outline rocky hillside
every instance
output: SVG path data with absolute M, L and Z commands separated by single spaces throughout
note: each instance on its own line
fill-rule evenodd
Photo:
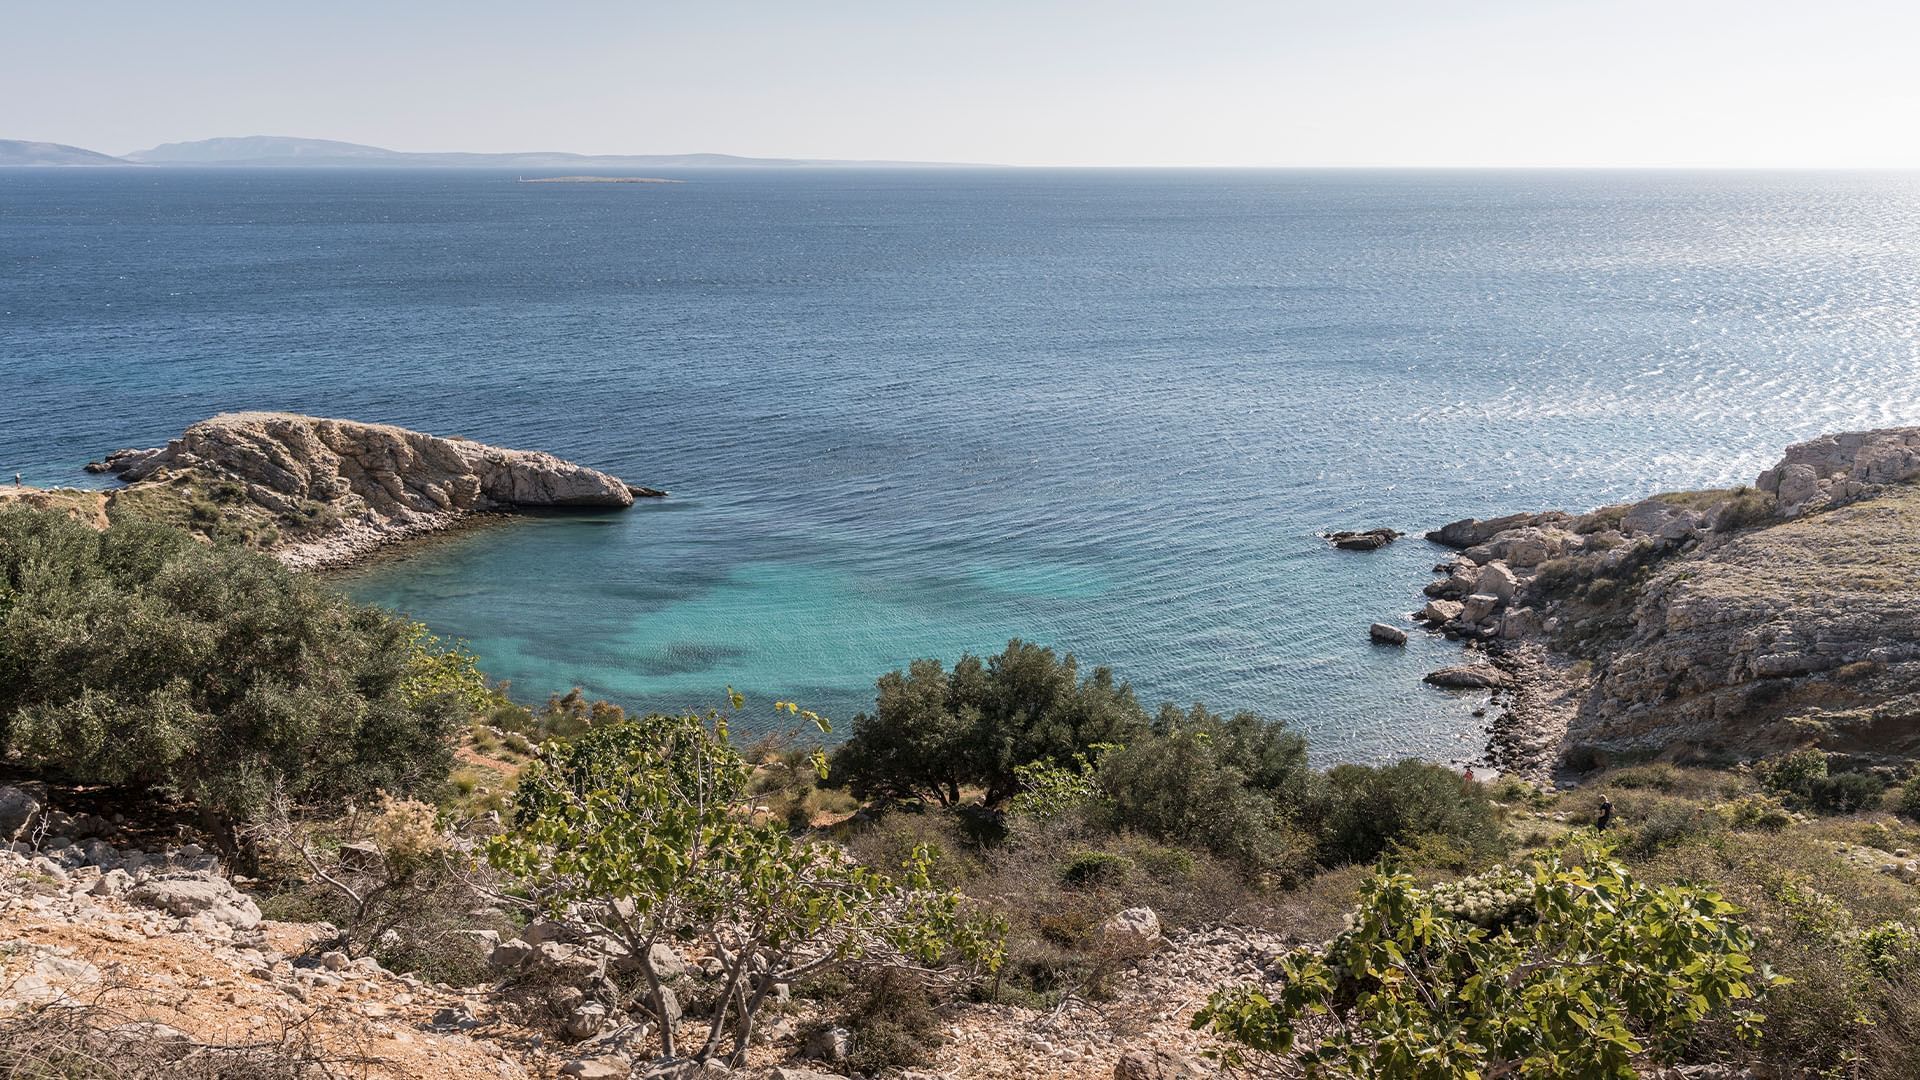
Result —
M 466 987 L 386 970 L 372 956 L 349 957 L 329 923 L 274 921 L 219 870 L 214 856 L 191 844 L 150 851 L 117 844 L 115 821 L 50 809 L 44 787 L 0 786 L 0 842 L 0 875 L 0 1068 L 42 1047 L 85 1046 L 138 1061 L 114 1076 L 331 1076 L 365 1078 L 657 1078 L 661 1080 L 846 1080 L 849 1031 L 830 1025 L 836 1002 L 784 997 L 747 1066 L 731 1070 L 715 1062 L 651 1065 L 644 1035 L 591 997 L 613 957 L 588 942 L 561 940 L 554 924 L 537 922 L 505 941 L 493 930 L 464 931 L 488 959 L 492 979 Z M 1199 1056 L 1218 1045 L 1189 1026 L 1210 988 L 1223 978 L 1256 979 L 1288 940 L 1242 929 L 1212 928 L 1163 934 L 1153 912 L 1139 908 L 1122 924 L 1137 940 L 1136 956 L 1108 1000 L 1045 1011 L 967 1004 L 945 1016 L 929 1066 L 900 1073 L 907 1080 L 1009 1080 L 1040 1075 L 1081 1080 L 1199 1080 L 1217 1075 Z M 661 947 L 671 1009 L 688 1038 L 704 1033 L 702 1004 L 716 993 L 718 960 Z
M 1541 681 L 1552 683 L 1567 703 L 1557 750 L 1635 755 L 1683 748 L 1748 756 L 1817 741 L 1831 749 L 1901 756 L 1920 752 L 1920 427 L 1831 435 L 1794 446 L 1750 488 L 1667 495 L 1583 514 L 1547 513 L 1451 523 L 1428 537 L 1460 551 L 1431 585 L 1421 618 L 1436 630 L 1470 643 L 1515 685 L 1514 698 L 1542 697 Z M 1553 724 L 1552 716 L 1534 716 L 1519 726 Z
M 389 542 L 445 529 L 476 513 L 544 508 L 623 508 L 637 496 L 661 494 L 543 452 L 506 449 L 455 437 L 438 437 L 398 427 L 283 413 L 247 412 L 220 415 L 195 425 L 162 448 L 117 451 L 88 469 L 118 475 L 128 486 L 100 497 L 110 516 L 135 515 L 170 522 L 209 536 L 223 535 L 273 553 L 290 566 L 306 569 L 342 564 Z

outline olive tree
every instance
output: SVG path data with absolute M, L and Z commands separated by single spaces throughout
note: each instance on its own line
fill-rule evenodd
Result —
M 930 886 L 928 853 L 918 848 L 896 876 L 861 866 L 837 846 L 794 838 L 783 826 L 754 817 L 748 790 L 753 768 L 731 744 L 724 714 L 651 717 L 586 732 L 569 743 L 547 743 L 520 781 L 511 830 L 491 840 L 487 856 L 495 867 L 518 877 L 539 913 L 618 946 L 644 975 L 647 1007 L 660 1019 L 661 1053 L 671 1059 L 682 1053 L 666 1011 L 653 949 L 662 944 L 703 947 L 723 963 L 723 988 L 706 1040 L 688 1057 L 743 1059 L 752 1041 L 755 1017 L 775 987 L 824 968 L 862 962 L 992 969 L 1000 959 L 997 927 L 972 915 L 957 894 Z
M 1309 1075 L 1387 1080 L 1495 1080 L 1500 1077 L 1632 1078 L 1643 1061 L 1671 1061 L 1695 1027 L 1712 1014 L 1726 1014 L 1744 1039 L 1757 1038 L 1761 1016 L 1743 1005 L 1779 980 L 1751 960 L 1752 939 L 1733 906 L 1706 886 L 1643 884 L 1592 841 L 1579 841 L 1513 871 L 1502 867 L 1466 881 L 1422 889 L 1406 874 L 1382 869 L 1365 888 L 1347 930 L 1322 947 L 1299 949 L 1280 959 L 1278 988 L 1236 987 L 1215 992 L 1193 1023 L 1231 1041 L 1230 1064 L 1254 1064 L 1261 1076 L 1279 1072 L 1281 1057 L 1296 1052 Z
M 1021 791 L 1019 768 L 1038 762 L 1066 767 L 1099 744 L 1124 744 L 1148 730 L 1148 719 L 1129 686 L 1101 666 L 1082 676 L 1076 657 L 1016 639 L 988 661 L 966 654 L 948 671 L 938 660 L 922 659 L 878 679 L 875 713 L 854 718 L 848 740 L 834 755 L 831 783 L 848 785 L 857 797 L 917 798 L 951 806 L 961 800 L 961 787 L 980 786 L 985 805 L 998 808 Z

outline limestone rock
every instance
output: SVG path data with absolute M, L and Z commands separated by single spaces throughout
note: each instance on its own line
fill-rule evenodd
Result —
M 276 554 L 295 567 L 323 565 L 359 550 L 387 538 L 433 531 L 474 512 L 566 507 L 625 508 L 633 503 L 636 490 L 614 476 L 540 452 L 506 449 L 459 438 L 443 438 L 393 426 L 281 413 L 225 413 L 194 425 L 162 449 L 109 454 L 104 466 L 138 490 L 141 485 L 184 480 L 229 491 L 229 513 L 252 513 L 279 522 L 289 539 Z
M 608 1018 L 608 1011 L 605 1005 L 594 1001 L 585 1001 L 574 1007 L 564 1024 L 565 1033 L 573 1039 L 580 1040 L 590 1038 L 600 1032 L 606 1025 Z
M 1462 665 L 1439 669 L 1424 676 L 1424 682 L 1444 688 L 1473 689 L 1484 689 L 1504 687 L 1508 681 L 1506 676 L 1497 669 L 1487 666 Z
M 844 1027 L 830 1026 L 817 1029 L 806 1040 L 804 1053 L 807 1058 L 836 1064 L 846 1061 L 852 1050 L 852 1033 Z
M 1536 514 L 1519 513 L 1483 520 L 1469 518 L 1453 522 L 1425 534 L 1428 541 L 1463 550 L 1484 543 L 1500 533 L 1523 526 L 1543 526 L 1568 521 L 1571 515 L 1560 512 L 1548 512 Z
M 1486 623 L 1500 606 L 1502 602 L 1501 598 L 1495 595 L 1484 593 L 1475 593 L 1465 598 L 1460 616 L 1460 622 L 1472 626 L 1476 626 Z
M 25 835 L 44 809 L 42 801 L 23 788 L 8 785 L 0 787 L 0 844 L 12 842 Z
M 1421 620 L 1434 626 L 1442 626 L 1461 617 L 1465 606 L 1460 602 L 1448 600 L 1430 600 L 1418 615 Z
M 261 921 L 261 914 L 253 900 L 240 893 L 224 878 L 209 874 L 155 878 L 141 883 L 128 893 L 128 900 L 164 910 L 183 918 L 205 915 L 216 922 L 243 930 L 252 929 Z
M 657 943 L 649 949 L 648 958 L 655 973 L 660 979 L 672 979 L 684 976 L 688 966 L 677 950 L 671 946 L 663 943 Z
M 1369 628 L 1369 634 L 1372 641 L 1379 643 L 1393 645 L 1405 645 L 1407 641 L 1407 634 L 1404 630 L 1386 623 L 1374 622 Z
M 500 942 L 488 955 L 488 965 L 495 970 L 512 971 L 526 967 L 536 956 L 537 946 L 522 940 Z
M 1161 1049 L 1129 1049 L 1118 1058 L 1113 1069 L 1113 1080 L 1208 1080 L 1217 1074 L 1192 1059 Z
M 1506 563 L 1494 560 L 1481 568 L 1475 580 L 1474 593 L 1490 595 L 1502 602 L 1513 600 L 1519 586 L 1516 576 Z
M 1161 925 L 1157 914 L 1149 907 L 1141 906 L 1122 910 L 1107 919 L 1101 926 L 1101 937 L 1103 944 L 1119 952 L 1131 954 L 1143 954 L 1155 948 L 1161 941 Z

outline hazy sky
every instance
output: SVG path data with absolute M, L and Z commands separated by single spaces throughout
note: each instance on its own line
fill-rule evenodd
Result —
M 1163 0 L 673 0 L 404 0 L 310 3 L 1 0 L 0 137 L 58 141 L 118 154 L 164 141 L 256 133 L 335 138 L 408 150 L 548 150 L 950 160 L 1023 164 L 1920 166 L 1920 3 L 1855 0 L 1453 0 Z

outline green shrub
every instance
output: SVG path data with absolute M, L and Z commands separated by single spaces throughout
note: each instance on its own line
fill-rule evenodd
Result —
M 1501 844 L 1497 820 L 1483 785 L 1466 781 L 1451 769 L 1411 760 L 1381 768 L 1341 764 L 1329 771 L 1321 847 L 1323 861 L 1330 865 L 1371 862 L 1397 841 L 1423 836 L 1444 837 L 1475 853 L 1495 852 Z
M 1253 1065 L 1257 1075 L 1281 1075 L 1284 1056 L 1297 1052 L 1310 1075 L 1395 1080 L 1450 1080 L 1509 1075 L 1561 1078 L 1632 1077 L 1648 1058 L 1661 1063 L 1679 1059 L 1692 1033 L 1709 1017 L 1726 1017 L 1748 1038 L 1757 1034 L 1761 1017 L 1744 1006 L 1772 981 L 1751 960 L 1752 938 L 1732 906 L 1706 886 L 1646 886 L 1596 846 L 1584 845 L 1534 859 L 1523 873 L 1497 870 L 1482 878 L 1422 891 L 1407 874 L 1381 873 L 1369 883 L 1347 931 L 1320 949 L 1301 949 L 1281 959 L 1276 984 L 1226 988 L 1215 993 L 1193 1023 L 1231 1041 L 1230 1062 Z M 1317 1022 L 1326 1014 L 1338 1014 L 1338 1024 Z
M 1076 658 L 1016 639 L 988 662 L 966 654 L 948 672 L 938 660 L 924 659 L 879 678 L 875 713 L 855 716 L 847 741 L 834 753 L 830 784 L 849 787 L 856 797 L 928 800 L 944 806 L 958 804 L 965 786 L 984 788 L 983 803 L 996 808 L 1021 791 L 1017 769 L 1038 762 L 1070 767 L 1102 744 L 1124 744 L 1146 730 L 1146 717 L 1129 688 L 1103 667 L 1082 678 Z
M 1070 887 L 1109 886 L 1122 884 L 1134 870 L 1133 861 L 1124 856 L 1102 851 L 1082 851 L 1074 854 L 1061 868 L 1060 877 L 1062 883 Z
M 1730 823 L 1736 828 L 1778 831 L 1792 824 L 1794 820 L 1793 815 L 1775 797 L 1762 793 L 1754 793 L 1734 799 L 1727 808 Z
M 857 864 L 839 847 L 796 840 L 781 826 L 757 820 L 748 791 L 754 769 L 731 744 L 725 716 L 650 716 L 644 722 L 599 727 L 567 743 L 551 742 L 519 779 L 512 830 L 490 838 L 486 853 L 492 867 L 520 878 L 534 909 L 583 933 L 614 933 L 644 974 L 656 1016 L 664 1009 L 650 947 L 671 941 L 726 958 L 725 980 L 743 993 L 722 997 L 698 1058 L 720 1054 L 740 1065 L 752 1043 L 754 1022 L 774 986 L 810 972 L 855 960 L 929 966 L 950 962 L 993 970 L 1000 963 L 999 928 L 993 920 L 977 918 L 959 895 L 932 885 L 928 851 L 916 849 L 894 875 Z M 659 1030 L 663 1057 L 679 1052 L 670 1023 Z
M 1904 782 L 1895 801 L 1895 808 L 1898 813 L 1911 819 L 1920 820 L 1920 774 Z
M 225 825 L 214 839 L 232 849 L 232 823 L 255 814 L 277 793 L 299 802 L 336 802 L 382 789 L 398 793 L 422 790 L 443 780 L 452 761 L 448 739 L 484 687 L 456 650 L 446 650 L 417 627 L 287 571 L 269 558 L 227 546 L 209 546 L 173 528 L 124 522 L 99 533 L 58 514 L 10 509 L 0 513 L 0 740 L 21 765 L 78 783 L 120 785 L 166 792 L 190 799 Z
M 1844 772 L 1817 777 L 1809 782 L 1807 796 L 1811 805 L 1821 812 L 1833 814 L 1850 814 L 1878 805 L 1886 786 L 1886 781 L 1877 775 L 1861 772 Z
M 1191 710 L 1162 709 L 1150 733 L 1102 758 L 1096 778 L 1104 797 L 1100 812 L 1109 828 L 1134 830 L 1173 843 L 1204 849 L 1236 863 L 1249 873 L 1276 875 L 1290 881 L 1309 872 L 1314 841 L 1299 823 L 1320 781 L 1307 765 L 1305 739 L 1282 725 L 1242 713 L 1226 720 L 1198 706 Z
M 1771 790 L 1804 798 L 1809 797 L 1814 781 L 1827 776 L 1829 769 L 1828 755 L 1820 750 L 1808 748 L 1761 761 L 1755 768 L 1764 786 Z

